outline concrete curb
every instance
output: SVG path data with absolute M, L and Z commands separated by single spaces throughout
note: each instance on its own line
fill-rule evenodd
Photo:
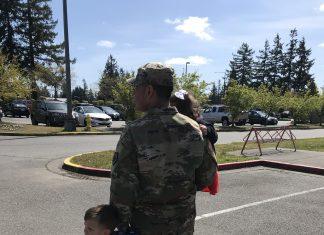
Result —
M 0 136 L 37 136 L 41 137 L 52 136 L 70 136 L 89 135 L 119 135 L 123 132 L 119 131 L 113 131 L 109 132 L 67 132 L 49 133 L 22 133 L 0 132 Z
M 219 171 L 223 171 L 230 170 L 245 168 L 261 166 L 266 167 L 278 169 L 282 169 L 291 171 L 295 171 L 305 173 L 320 175 L 324 175 L 324 168 L 320 168 L 302 165 L 298 165 L 272 161 L 260 160 L 251 160 L 253 161 L 239 162 L 219 164 Z M 70 161 L 74 157 L 82 155 L 82 154 L 74 156 L 65 159 L 62 167 L 63 169 L 81 174 L 103 177 L 111 177 L 111 170 L 95 168 L 87 167 L 75 164 Z

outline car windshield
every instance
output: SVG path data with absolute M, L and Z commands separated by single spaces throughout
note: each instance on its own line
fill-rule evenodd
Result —
M 261 111 L 255 111 L 261 116 L 269 116 L 267 114 Z
M 50 110 L 60 110 L 67 111 L 67 104 L 65 103 L 46 103 L 47 109 Z
M 110 107 L 101 107 L 105 110 L 103 111 L 110 112 L 117 112 L 115 110 Z
M 92 106 L 83 106 L 84 112 L 87 113 L 103 113 L 102 110 L 99 109 L 99 108 Z
M 25 107 L 27 106 L 21 103 L 14 103 L 13 105 L 16 107 Z

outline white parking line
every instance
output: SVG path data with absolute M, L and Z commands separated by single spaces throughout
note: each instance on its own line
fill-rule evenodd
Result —
M 239 210 L 250 207 L 253 207 L 262 204 L 279 200 L 296 196 L 310 193 L 322 190 L 324 190 L 324 187 L 319 187 L 321 188 L 317 188 L 305 191 L 295 193 L 282 196 L 268 199 L 260 201 L 247 204 L 236 207 L 231 208 L 218 211 L 201 215 L 200 216 L 196 216 L 195 220 L 197 221 L 203 219 L 226 213 L 227 213 Z

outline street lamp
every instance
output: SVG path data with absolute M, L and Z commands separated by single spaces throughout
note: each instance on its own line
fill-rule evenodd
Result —
M 76 125 L 72 115 L 72 109 L 71 88 L 71 83 L 70 62 L 69 46 L 68 27 L 67 6 L 67 0 L 63 0 L 63 9 L 64 29 L 64 35 L 65 55 L 66 75 L 66 81 L 67 101 L 67 120 L 66 118 L 64 127 L 65 131 L 75 131 L 76 129 Z
M 185 74 L 187 77 L 187 65 L 191 63 L 190 62 L 186 62 L 185 65 Z

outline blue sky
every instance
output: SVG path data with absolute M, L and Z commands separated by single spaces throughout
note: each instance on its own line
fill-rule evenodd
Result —
M 109 0 L 68 0 L 70 49 L 70 55 L 78 60 L 72 67 L 74 76 L 73 85 L 81 84 L 82 79 L 86 79 L 91 88 L 96 88 L 100 75 L 103 70 L 108 55 L 112 54 L 123 69 L 136 71 L 138 67 L 148 62 L 162 62 L 172 65 L 179 75 L 183 72 L 186 60 L 192 62 L 188 66 L 188 72 L 197 71 L 205 81 L 212 82 L 222 78 L 224 72 L 228 67 L 229 61 L 243 42 L 247 42 L 256 52 L 263 47 L 265 40 L 269 40 L 271 45 L 276 32 L 280 34 L 284 43 L 288 43 L 289 29 L 297 28 L 300 37 L 304 36 L 308 47 L 312 48 L 312 57 L 317 59 L 312 71 L 319 86 L 324 86 L 324 0 L 203 0 L 199 1 L 191 0 L 165 0 L 161 1 L 143 0 L 121 0 L 117 1 Z M 62 0 L 52 0 L 54 19 L 58 20 L 57 30 L 58 34 L 57 41 L 63 41 L 63 29 Z

